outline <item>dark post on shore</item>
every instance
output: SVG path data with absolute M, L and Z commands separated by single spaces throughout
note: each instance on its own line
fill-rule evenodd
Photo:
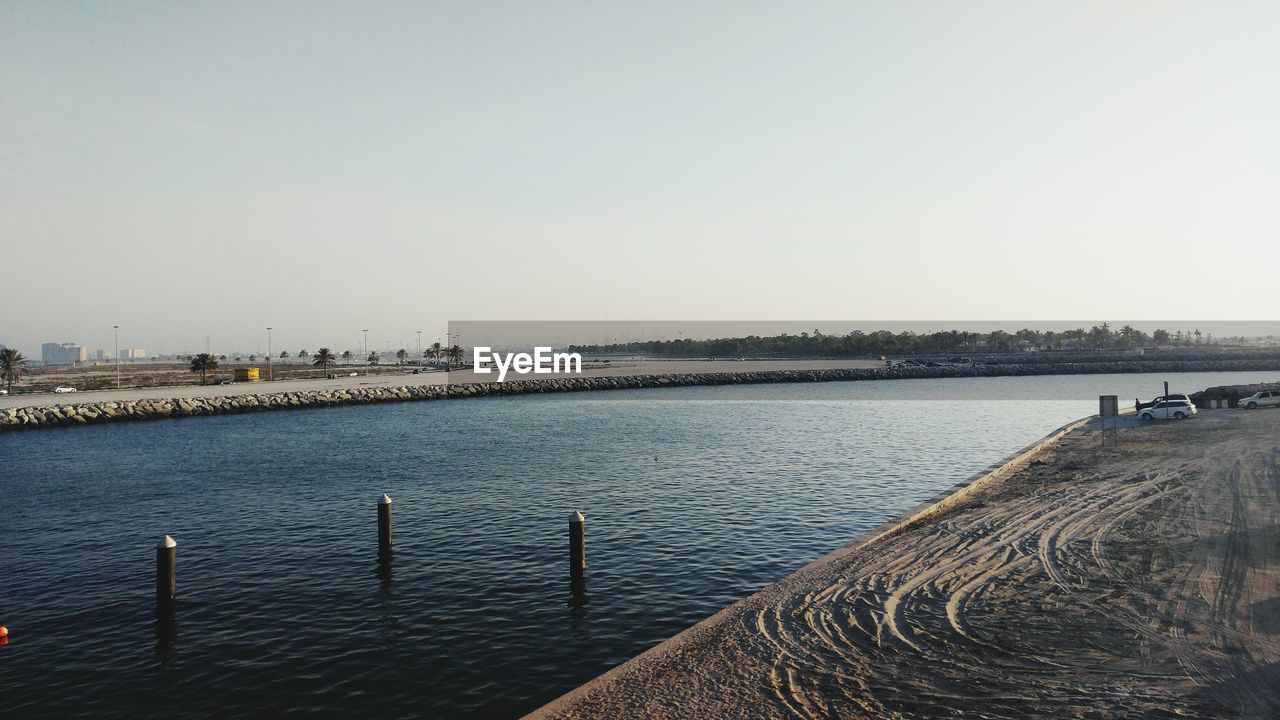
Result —
M 585 577 L 586 570 L 585 547 L 585 519 L 581 511 L 575 511 L 571 516 L 569 523 L 570 562 L 571 578 L 576 579 L 581 579 Z
M 171 608 L 176 598 L 176 543 L 171 536 L 166 535 L 156 548 L 156 595 L 157 607 L 164 609 Z
M 392 499 L 385 493 L 378 502 L 378 521 L 379 555 L 385 557 L 390 556 L 392 549 Z

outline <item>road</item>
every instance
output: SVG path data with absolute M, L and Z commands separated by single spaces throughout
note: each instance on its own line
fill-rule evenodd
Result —
M 447 372 L 427 371 L 415 376 L 408 369 L 402 374 L 361 375 L 356 377 L 340 376 L 334 379 L 296 380 L 200 386 L 191 385 L 78 392 L 73 394 L 36 393 L 0 397 L 0 409 L 92 402 L 114 402 L 145 399 L 191 398 L 375 387 L 430 385 L 496 381 L 497 374 L 482 375 L 464 371 Z M 584 368 L 582 376 L 605 376 L 818 369 L 879 367 L 878 360 L 768 360 L 754 361 L 652 360 L 620 362 L 609 365 L 593 365 Z M 519 375 L 509 372 L 507 380 L 553 377 L 546 375 Z

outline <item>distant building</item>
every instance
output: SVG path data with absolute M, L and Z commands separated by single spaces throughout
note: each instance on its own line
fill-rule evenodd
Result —
M 87 349 L 74 343 L 43 343 L 42 348 L 42 362 L 47 365 L 71 365 L 87 360 Z
M 100 361 L 108 361 L 113 359 L 111 352 L 102 349 L 98 349 L 95 353 L 94 359 Z
M 140 360 L 146 358 L 146 353 L 144 348 L 127 348 L 120 351 L 122 359 L 131 360 Z

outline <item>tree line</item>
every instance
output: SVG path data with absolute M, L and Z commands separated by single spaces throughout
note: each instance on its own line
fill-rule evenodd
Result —
M 461 346 L 444 347 L 437 342 L 423 350 L 424 359 L 430 359 L 435 363 L 446 359 L 452 364 L 460 364 L 465 353 Z M 259 355 L 255 354 L 230 356 L 226 354 L 216 355 L 203 353 L 177 356 L 179 360 L 190 361 L 207 355 L 210 360 L 225 362 L 231 360 L 238 363 L 243 361 L 254 362 L 259 361 Z M 337 362 L 323 363 L 315 360 L 325 354 L 329 354 L 329 358 L 334 358 L 328 348 L 322 348 L 314 354 L 305 349 L 298 351 L 297 356 L 302 363 L 310 362 L 317 367 L 331 365 Z M 410 352 L 403 348 L 395 352 L 398 365 L 409 364 Z M 369 365 L 378 365 L 381 361 L 382 353 L 372 350 L 364 361 Z M 342 352 L 340 357 L 344 365 L 349 364 L 355 356 L 350 350 Z M 284 361 L 293 356 L 287 351 L 280 351 L 279 358 Z M 263 354 L 261 360 L 268 360 L 267 355 Z
M 1127 324 L 1117 330 L 1104 323 L 1090 327 L 1061 331 L 1025 329 L 1012 333 L 999 330 L 986 333 L 959 331 L 943 331 L 928 333 L 878 331 L 867 333 L 857 330 L 844 335 L 827 335 L 817 329 L 796 335 L 756 336 L 702 340 L 685 339 L 589 345 L 572 345 L 569 350 L 585 354 L 633 354 L 666 357 L 855 356 L 902 354 L 947 354 L 1007 352 L 1025 349 L 1046 350 L 1124 350 L 1148 347 L 1190 347 L 1217 344 L 1212 335 L 1203 333 L 1199 329 L 1177 330 L 1158 329 L 1149 334 Z

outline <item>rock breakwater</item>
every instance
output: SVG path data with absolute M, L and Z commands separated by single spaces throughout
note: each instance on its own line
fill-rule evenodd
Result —
M 77 426 L 101 423 L 392 402 L 454 399 L 489 396 L 647 388 L 724 385 L 1039 375 L 1264 370 L 1280 370 L 1280 360 L 1218 360 L 1184 361 L 1130 361 L 1011 365 L 944 365 L 936 367 L 908 366 L 867 369 L 777 370 L 730 372 L 658 374 L 629 376 L 589 376 L 487 383 L 370 387 L 274 393 L 242 394 L 208 397 L 74 403 L 25 407 L 0 410 L 0 431 Z

